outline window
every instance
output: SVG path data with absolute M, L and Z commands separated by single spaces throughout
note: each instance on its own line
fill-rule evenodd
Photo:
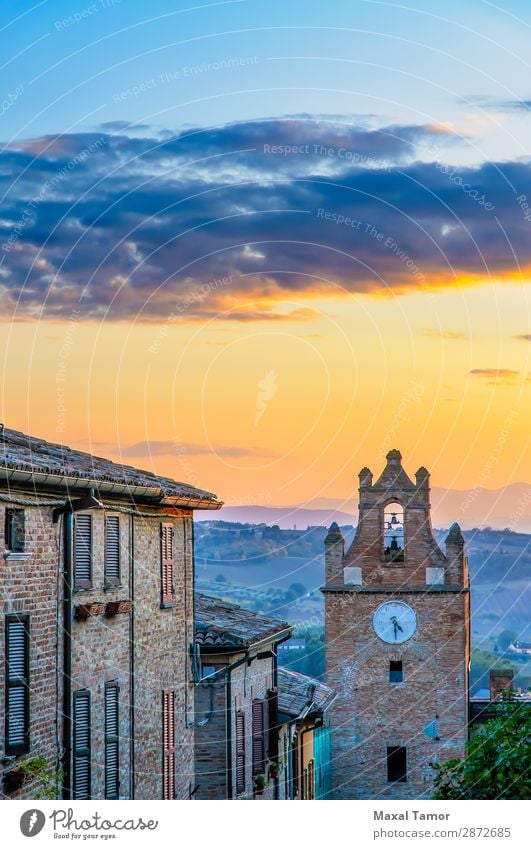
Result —
M 264 701 L 253 701 L 252 706 L 252 741 L 253 763 L 253 776 L 265 773 L 265 752 L 264 729 Z
M 236 714 L 236 791 L 237 795 L 244 793 L 246 784 L 245 731 L 245 713 L 239 710 Z
M 90 690 L 79 690 L 73 693 L 73 800 L 86 800 L 91 798 L 91 730 L 90 717 L 91 711 Z
M 174 602 L 174 575 L 173 552 L 173 524 L 164 522 L 161 526 L 161 606 L 172 606 Z
M 403 782 L 407 781 L 407 762 L 406 747 L 387 747 L 387 780 L 390 782 Z
M 175 799 L 175 694 L 173 690 L 163 690 L 163 800 L 169 800 Z
M 10 508 L 6 510 L 5 541 L 6 549 L 15 552 L 23 552 L 25 545 L 25 515 L 23 509 L 18 509 Z
M 115 586 L 120 584 L 120 522 L 118 516 L 107 516 L 105 520 L 105 558 L 104 562 L 105 582 L 105 586 Z
M 29 617 L 20 615 L 8 615 L 6 619 L 6 646 L 5 650 L 6 664 L 5 749 L 6 755 L 19 755 L 29 752 Z
M 403 668 L 402 661 L 390 661 L 389 674 L 389 683 L 403 683 Z
M 118 799 L 120 787 L 119 774 L 119 686 L 117 682 L 108 682 L 105 687 L 105 799 Z
M 384 553 L 385 561 L 391 563 L 399 563 L 404 562 L 404 512 L 400 504 L 396 502 L 392 502 L 386 506 L 383 516 L 384 524 Z
M 84 589 L 92 587 L 92 518 L 91 514 L 81 513 L 75 516 L 74 523 L 74 539 L 73 548 L 74 570 L 74 589 Z

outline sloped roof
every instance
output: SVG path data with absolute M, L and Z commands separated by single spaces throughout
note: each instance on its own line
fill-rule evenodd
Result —
M 9 472 L 22 472 L 51 476 L 46 483 L 53 484 L 55 480 L 59 483 L 62 478 L 85 480 L 93 484 L 97 488 L 98 484 L 109 483 L 116 484 L 126 487 L 139 487 L 157 489 L 156 497 L 165 497 L 205 502 L 205 506 L 221 506 L 214 494 L 166 477 L 160 477 L 151 472 L 142 470 L 81 451 L 75 450 L 65 445 L 53 443 L 7 428 L 0 426 L 0 469 Z
M 301 719 L 312 713 L 323 713 L 330 707 L 336 696 L 335 691 L 316 679 L 315 679 L 279 666 L 278 673 L 278 706 L 279 712 L 293 718 Z
M 290 629 L 290 625 L 280 620 L 268 618 L 229 602 L 224 601 L 218 598 L 196 593 L 195 598 L 196 609 L 195 620 L 195 641 L 200 647 L 216 649 L 245 649 L 265 639 Z

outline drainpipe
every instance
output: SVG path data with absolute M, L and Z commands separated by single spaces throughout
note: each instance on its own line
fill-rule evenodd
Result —
M 72 665 L 72 576 L 73 532 L 73 513 L 70 501 L 65 507 L 63 523 L 64 529 L 63 610 L 63 628 L 64 632 L 63 649 L 63 754 L 62 758 L 63 780 L 62 797 L 66 800 L 71 799 L 71 755 L 72 723 L 72 683 L 71 679 Z
M 134 550 L 135 541 L 134 530 L 134 516 L 130 515 L 130 541 L 129 564 L 130 597 L 133 601 L 133 606 L 130 615 L 130 699 L 131 703 L 130 716 L 130 725 L 131 729 L 130 740 L 130 767 L 131 775 L 130 779 L 131 799 L 135 799 L 135 659 L 134 655 L 135 639 L 135 624 L 134 620 L 135 616 L 135 573 Z

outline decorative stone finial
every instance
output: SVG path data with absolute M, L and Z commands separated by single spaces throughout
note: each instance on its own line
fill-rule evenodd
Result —
M 453 523 L 449 531 L 448 535 L 446 539 L 446 544 L 463 545 L 465 544 L 465 540 L 462 534 L 461 529 L 458 523 Z
M 327 536 L 325 538 L 325 545 L 333 544 L 334 543 L 343 541 L 344 543 L 344 538 L 338 524 L 334 521 L 330 526 L 328 530 Z
M 398 449 L 392 449 L 387 453 L 386 457 L 388 465 L 400 465 L 401 460 L 402 456 Z

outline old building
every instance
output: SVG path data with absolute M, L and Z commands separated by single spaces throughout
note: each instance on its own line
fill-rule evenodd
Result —
M 195 690 L 195 763 L 196 785 L 194 799 L 285 798 L 286 781 L 280 763 L 282 743 L 278 719 L 277 646 L 292 635 L 290 626 L 284 622 L 267 618 L 228 602 L 201 594 L 196 594 L 195 663 L 197 684 Z
M 32 798 L 43 790 L 42 762 L 49 773 L 46 781 L 67 799 L 190 798 L 194 784 L 193 741 L 194 710 L 190 655 L 193 638 L 193 508 L 216 509 L 222 505 L 212 493 L 1 427 L 0 440 L 0 521 L 4 531 L 4 551 L 0 566 L 0 656 L 6 660 L 0 666 L 0 759 L 3 779 L 0 791 L 9 798 Z
M 446 554 L 439 547 L 430 528 L 429 473 L 421 467 L 412 482 L 402 467 L 399 451 L 389 451 L 385 469 L 376 482 L 367 467 L 360 472 L 359 521 L 354 539 L 347 553 L 342 533 L 334 522 L 325 540 L 325 639 L 327 684 L 339 694 L 329 711 L 332 733 L 333 792 L 336 798 L 379 799 L 422 798 L 431 794 L 432 778 L 431 762 L 464 756 L 467 735 L 469 639 L 469 586 L 463 536 L 457 524 L 453 525 L 446 540 Z
M 280 667 L 278 671 L 278 722 L 282 730 L 281 735 L 280 754 L 285 784 L 284 798 L 289 799 L 307 800 L 328 798 L 331 790 L 330 781 L 331 758 L 330 743 L 330 730 L 326 722 L 326 716 L 335 698 L 336 693 L 323 683 L 302 674 Z

